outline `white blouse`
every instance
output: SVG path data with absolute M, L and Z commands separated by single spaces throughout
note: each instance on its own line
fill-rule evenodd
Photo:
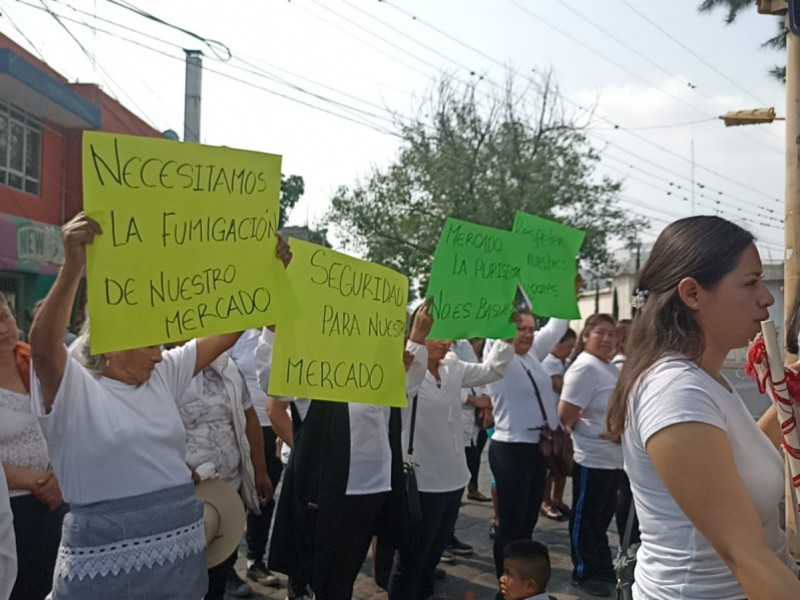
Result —
M 466 463 L 462 425 L 462 404 L 461 391 L 463 387 L 484 385 L 501 378 L 514 354 L 513 345 L 498 340 L 483 363 L 468 363 L 460 360 L 451 351 L 439 364 L 440 383 L 427 370 L 417 397 L 417 411 L 414 437 L 413 460 L 419 491 L 433 493 L 454 491 L 465 486 L 470 476 Z M 408 449 L 410 419 L 406 419 L 403 437 L 404 451 Z
M 536 383 L 544 406 L 549 426 L 554 429 L 558 424 L 557 411 L 557 398 L 552 387 L 552 379 L 542 366 L 541 362 L 566 331 L 569 322 L 559 319 L 550 319 L 546 326 L 536 332 L 531 350 L 524 356 L 516 355 L 502 379 L 489 385 L 489 392 L 492 400 L 495 423 L 495 432 L 492 439 L 502 442 L 523 443 L 539 443 L 539 429 L 543 423 L 542 414 L 529 373 Z
M 28 394 L 0 388 L 0 462 L 36 471 L 46 471 L 49 467 L 49 460 L 47 446 L 35 415 L 31 409 L 31 402 Z M 31 494 L 29 490 L 8 490 L 11 497 Z

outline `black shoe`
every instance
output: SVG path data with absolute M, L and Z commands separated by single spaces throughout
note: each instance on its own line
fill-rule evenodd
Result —
M 433 580 L 438 581 L 442 580 L 446 578 L 446 572 L 444 569 L 440 568 L 437 567 L 434 572 L 433 575 Z
M 582 580 L 572 579 L 572 585 L 577 587 L 584 591 L 590 595 L 600 597 L 610 597 L 612 593 L 611 586 L 607 583 L 596 579 Z
M 227 594 L 236 598 L 243 598 L 248 597 L 252 594 L 252 590 L 248 584 L 237 575 L 233 570 L 228 576 L 225 589 Z
M 262 585 L 275 587 L 279 587 L 280 583 L 278 577 L 268 570 L 264 562 L 262 561 L 255 561 L 252 566 L 248 567 L 246 574 L 247 578 Z
M 455 555 L 460 556 L 468 556 L 473 554 L 473 546 L 469 544 L 461 542 L 455 535 L 451 538 L 451 543 L 446 550 Z

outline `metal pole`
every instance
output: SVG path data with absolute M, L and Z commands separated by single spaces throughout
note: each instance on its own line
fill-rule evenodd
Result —
M 184 142 L 200 142 L 201 104 L 202 70 L 202 52 L 198 50 L 185 50 L 186 60 L 185 97 L 184 128 Z

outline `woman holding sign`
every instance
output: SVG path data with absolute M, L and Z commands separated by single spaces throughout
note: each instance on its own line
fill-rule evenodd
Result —
M 632 593 L 637 600 L 705 599 L 795 600 L 800 597 L 797 568 L 787 550 L 785 533 L 781 530 L 779 504 L 784 498 L 784 464 L 777 447 L 782 440 L 774 408 L 770 408 L 757 425 L 740 397 L 721 373 L 725 359 L 731 349 L 743 347 L 756 335 L 774 299 L 762 280 L 762 264 L 751 233 L 719 217 L 700 216 L 681 219 L 663 229 L 637 279 L 644 305 L 633 321 L 627 358 L 609 406 L 607 425 L 609 439 L 622 443 L 625 469 L 630 479 L 642 536 Z
M 413 458 L 417 480 L 422 517 L 420 522 L 412 526 L 410 543 L 400 548 L 396 571 L 390 587 L 390 600 L 423 600 L 433 595 L 433 574 L 442 554 L 451 539 L 464 489 L 471 478 L 463 448 L 464 442 L 461 417 L 462 407 L 462 388 L 485 385 L 502 378 L 515 351 L 512 344 L 502 341 L 496 342 L 483 363 L 472 363 L 459 360 L 455 353 L 449 353 L 451 342 L 440 340 L 425 340 L 428 367 L 418 393 L 413 400 L 416 405 Z M 408 447 L 411 428 L 406 426 L 403 437 L 404 447 Z
M 517 334 L 513 341 L 515 355 L 503 379 L 489 385 L 489 393 L 492 399 L 496 429 L 490 445 L 489 458 L 491 469 L 496 481 L 499 520 L 494 541 L 494 554 L 497 578 L 503 574 L 503 551 L 508 544 L 517 539 L 530 539 L 539 515 L 539 511 L 545 492 L 547 466 L 539 453 L 539 439 L 541 426 L 548 425 L 554 429 L 558 426 L 557 401 L 552 387 L 551 378 L 540 363 L 567 331 L 568 321 L 552 318 L 539 332 L 535 332 L 535 319 L 528 309 L 520 308 L 516 314 Z
M 185 460 L 185 435 L 175 400 L 188 388 L 192 378 L 235 342 L 239 333 L 202 338 L 164 353 L 159 345 L 92 356 L 87 340 L 84 349 L 85 366 L 69 356 L 62 339 L 86 262 L 86 246 L 102 233 L 98 224 L 81 213 L 63 227 L 64 263 L 35 321 L 30 335 L 32 352 L 31 391 L 33 404 L 48 445 L 52 463 L 71 511 L 65 519 L 51 597 L 55 600 L 126 598 L 157 599 L 202 598 L 207 586 L 202 502 L 195 497 L 192 479 Z M 279 254 L 288 254 L 288 248 L 279 246 Z
M 405 523 L 397 516 L 403 512 L 404 492 L 402 481 L 401 410 L 397 408 L 360 403 L 347 403 L 312 400 L 301 424 L 295 423 L 292 451 L 285 473 L 270 547 L 269 568 L 290 575 L 289 599 L 313 597 L 305 584 L 310 585 L 316 597 L 327 600 L 351 600 L 354 583 L 369 548 L 373 535 L 377 534 L 394 543 Z M 407 363 L 406 386 L 412 395 L 418 387 L 427 353 L 424 342 L 433 322 L 426 307 L 415 315 L 407 348 L 413 355 L 412 364 Z M 261 336 L 256 356 L 259 381 L 267 390 L 271 373 L 271 352 L 269 336 Z

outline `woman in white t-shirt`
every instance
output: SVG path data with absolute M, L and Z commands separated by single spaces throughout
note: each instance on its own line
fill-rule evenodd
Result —
M 83 347 L 83 365 L 68 355 L 63 336 L 86 264 L 85 246 L 101 233 L 98 223 L 81 213 L 63 227 L 64 261 L 55 282 L 36 317 L 30 336 L 32 353 L 31 396 L 50 454 L 51 462 L 71 511 L 65 518 L 51 596 L 52 600 L 163 599 L 183 598 L 197 600 L 205 594 L 207 583 L 202 503 L 195 496 L 191 474 L 185 462 L 185 433 L 175 400 L 189 387 L 192 377 L 233 344 L 239 333 L 197 339 L 167 352 L 156 346 L 93 355 L 86 336 Z M 279 258 L 289 259 L 288 246 L 279 244 Z
M 636 600 L 737 600 L 796 600 L 800 595 L 796 566 L 787 551 L 785 534 L 780 527 L 779 505 L 784 495 L 784 468 L 778 447 L 782 438 L 773 407 L 769 409 L 756 425 L 738 394 L 720 372 L 729 350 L 743 346 L 756 335 L 773 299 L 762 279 L 762 265 L 751 233 L 719 217 L 688 217 L 671 224 L 659 235 L 637 283 L 644 303 L 633 323 L 627 357 L 609 407 L 607 423 L 609 439 L 622 442 L 625 469 L 630 481 L 642 532 L 633 591 Z
M 621 480 L 623 463 L 621 447 L 602 438 L 608 402 L 616 383 L 619 372 L 610 362 L 616 348 L 615 333 L 615 320 L 608 314 L 594 314 L 587 319 L 576 348 L 576 356 L 565 374 L 558 409 L 560 424 L 571 431 L 574 448 L 573 489 L 573 509 L 569 518 L 570 546 L 573 565 L 572 582 L 593 595 L 604 596 L 611 595 L 610 585 L 616 581 L 606 531 L 617 507 L 617 491 Z

